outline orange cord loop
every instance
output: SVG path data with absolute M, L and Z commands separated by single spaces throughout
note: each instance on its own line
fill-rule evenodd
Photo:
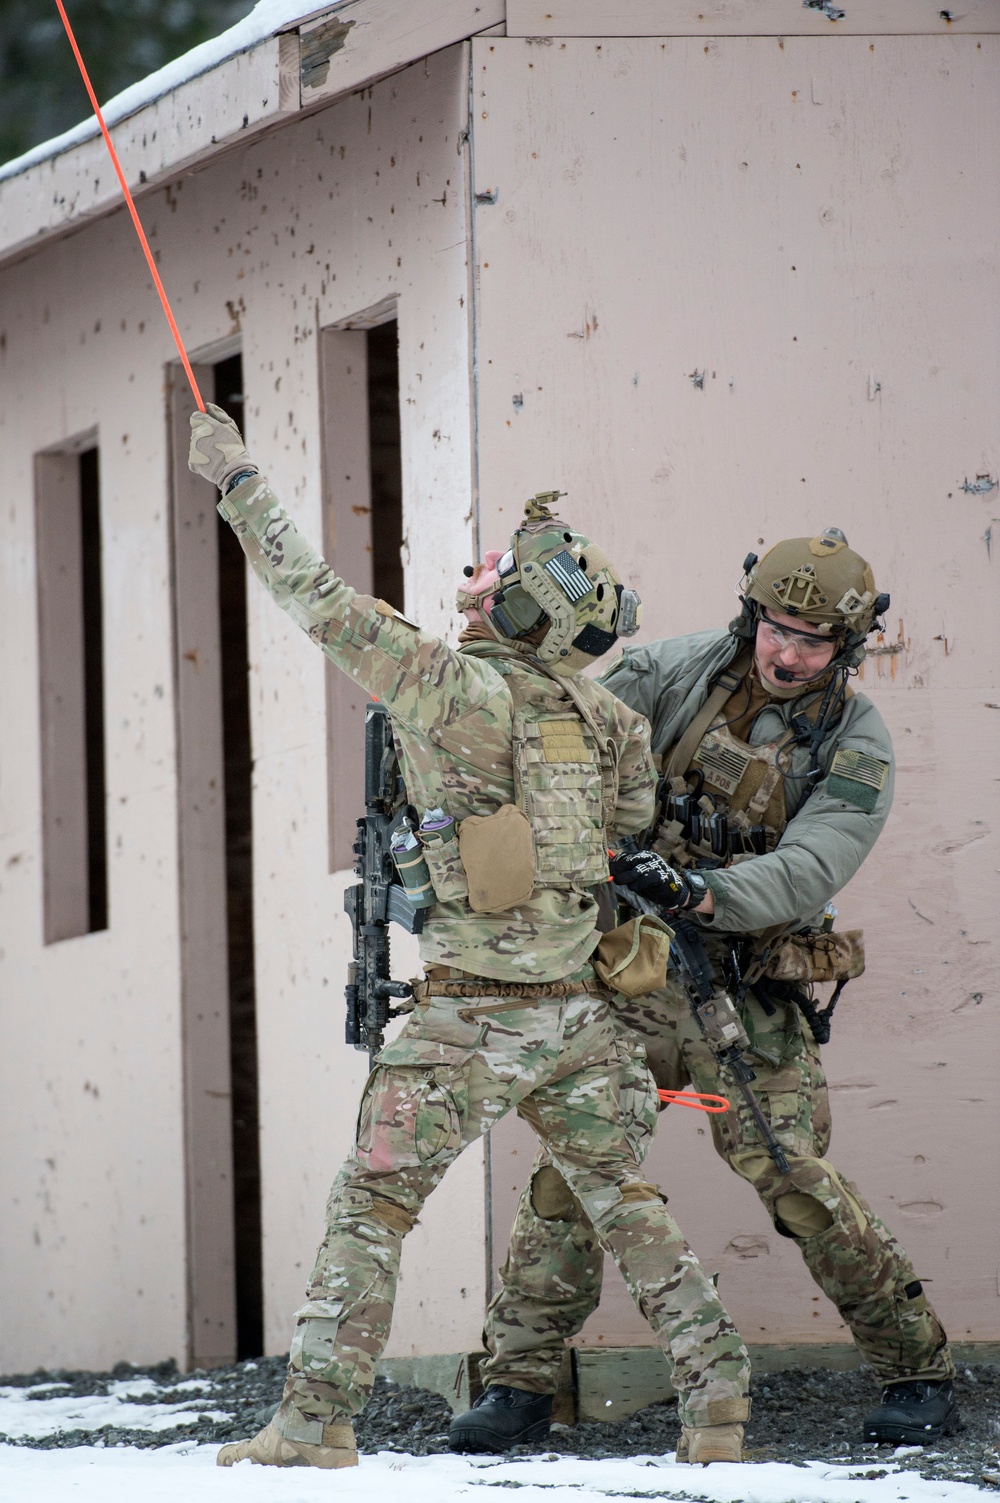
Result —
M 686 1092 L 658 1089 L 658 1096 L 664 1104 L 677 1104 L 713 1114 L 727 1113 L 731 1108 L 731 1103 L 727 1098 L 709 1093 Z
M 78 65 L 142 248 L 198 408 L 205 412 L 205 407 L 185 348 L 171 309 L 127 183 L 69 20 L 61 0 L 54 0 Z

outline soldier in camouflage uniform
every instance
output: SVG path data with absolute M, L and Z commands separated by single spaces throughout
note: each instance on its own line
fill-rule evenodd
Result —
M 327 1229 L 294 1330 L 284 1397 L 274 1420 L 255 1438 L 222 1448 L 218 1462 L 339 1467 L 357 1463 L 350 1417 L 364 1407 L 389 1330 L 402 1238 L 455 1157 L 513 1107 L 531 1124 L 623 1275 L 671 1361 L 693 1460 L 738 1459 L 747 1407 L 747 1353 L 714 1288 L 640 1167 L 655 1118 L 655 1093 L 640 1051 L 623 1048 L 591 959 L 596 943 L 594 885 L 606 881 L 608 832 L 639 832 L 651 819 L 655 781 L 645 720 L 578 672 L 637 624 L 638 598 L 622 587 L 601 550 L 560 523 L 537 497 L 506 555 L 488 554 L 458 597 L 474 626 L 459 651 L 409 623 L 387 604 L 354 591 L 310 548 L 251 461 L 232 420 L 215 407 L 192 417 L 191 468 L 220 485 L 221 507 L 266 589 L 332 660 L 387 706 L 408 800 L 419 811 L 444 811 L 458 825 L 458 840 L 427 844 L 424 851 L 436 895 L 420 939 L 426 972 L 412 1020 L 378 1057 L 361 1102 L 355 1148 L 334 1184 L 327 1210 Z
M 828 978 L 830 951 L 839 950 L 843 975 L 858 974 L 857 938 L 821 935 L 825 907 L 868 855 L 890 812 L 894 754 L 886 727 L 871 701 L 846 687 L 847 672 L 863 658 L 865 638 L 889 603 L 877 595 L 869 567 L 833 528 L 817 538 L 780 542 L 761 560 L 747 558 L 742 615 L 724 632 L 707 632 L 627 649 L 601 682 L 652 723 L 652 745 L 665 770 L 650 852 L 612 862 L 612 871 L 670 911 L 684 905 L 695 914 L 717 971 L 735 955 L 741 969 L 770 950 L 770 963 L 742 1005 L 758 1092 L 791 1165 L 788 1176 L 778 1173 L 744 1105 L 710 1120 L 716 1150 L 759 1194 L 779 1234 L 795 1239 L 812 1276 L 836 1306 L 883 1388 L 882 1405 L 865 1420 L 865 1439 L 897 1443 L 932 1440 L 959 1427 L 947 1339 L 907 1256 L 859 1190 L 826 1159 L 831 1127 L 826 1083 L 809 1013 L 822 1040 L 830 1025 L 811 1005 L 810 977 Z M 487 1317 L 485 1379 L 542 1395 L 554 1393 L 564 1339 L 578 1332 L 599 1301 L 603 1257 L 579 1200 L 543 1153 L 520 1202 L 500 1288 Z M 693 1018 L 684 990 L 671 976 L 665 991 L 615 1005 L 617 1020 L 642 1042 L 659 1088 L 722 1092 L 727 1085 Z M 454 1439 L 483 1423 L 470 1414 L 453 1422 Z

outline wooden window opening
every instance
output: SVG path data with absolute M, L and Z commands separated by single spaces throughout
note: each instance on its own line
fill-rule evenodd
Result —
M 46 945 L 108 928 L 108 900 L 102 570 L 99 457 L 93 434 L 60 450 L 35 457 L 41 739 L 43 910 L 43 932 Z
M 324 553 L 334 569 L 350 585 L 404 610 L 403 566 L 401 556 L 403 523 L 398 331 L 393 304 L 343 326 L 322 330 L 320 346 L 324 467 Z M 331 872 L 351 867 L 357 817 L 363 812 L 363 734 L 366 693 L 331 663 L 327 665 L 327 735 L 329 862 Z

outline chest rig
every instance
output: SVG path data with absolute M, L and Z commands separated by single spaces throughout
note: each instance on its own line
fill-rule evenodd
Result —
M 733 732 L 730 721 L 746 719 L 736 698 L 752 665 L 749 654 L 743 654 L 719 677 L 706 703 L 668 757 L 660 797 L 660 820 L 652 847 L 674 866 L 727 866 L 774 850 L 788 822 L 785 792 L 786 756 L 795 737 L 789 732 L 779 741 L 754 745 Z
M 536 885 L 553 888 L 588 887 L 608 880 L 607 829 L 616 806 L 618 786 L 617 748 L 586 699 L 586 692 L 567 678 L 547 679 L 536 672 L 514 667 L 507 678 L 513 701 L 513 762 L 517 804 L 530 822 L 534 848 Z

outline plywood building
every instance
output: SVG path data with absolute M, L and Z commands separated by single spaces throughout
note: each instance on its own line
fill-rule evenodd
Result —
M 861 675 L 895 737 L 901 770 L 888 832 L 839 903 L 842 925 L 867 930 L 869 971 L 847 991 L 827 1055 L 837 1124 L 833 1152 L 904 1240 L 956 1342 L 1000 1343 L 997 873 L 1000 863 L 998 621 L 1000 3 L 972 0 L 957 17 L 924 0 L 742 0 L 350 0 L 302 19 L 157 94 L 116 126 L 115 138 L 205 394 L 231 407 L 278 492 L 348 580 L 390 596 L 428 627 L 454 632 L 454 583 L 477 550 L 504 544 L 526 495 L 557 484 L 575 523 L 604 542 L 645 601 L 644 639 L 726 623 L 746 551 L 838 524 L 892 594 L 889 628 Z M 349 929 L 341 908 L 358 791 L 361 704 L 251 580 L 185 462 L 190 399 L 100 140 L 86 139 L 8 172 L 0 183 L 0 1144 L 0 1371 L 177 1358 L 201 1365 L 283 1347 L 316 1244 L 326 1187 L 350 1141 L 366 1061 L 340 1041 Z M 837 1360 L 847 1334 L 750 1192 L 717 1163 L 696 1121 L 662 1123 L 650 1169 L 754 1346 Z M 453 1169 L 407 1244 L 391 1357 L 472 1353 L 532 1148 L 526 1128 L 508 1121 Z M 579 1341 L 589 1351 L 651 1344 L 621 1285 L 609 1277 L 604 1303 Z M 412 941 L 398 941 L 396 974 L 414 973 Z

